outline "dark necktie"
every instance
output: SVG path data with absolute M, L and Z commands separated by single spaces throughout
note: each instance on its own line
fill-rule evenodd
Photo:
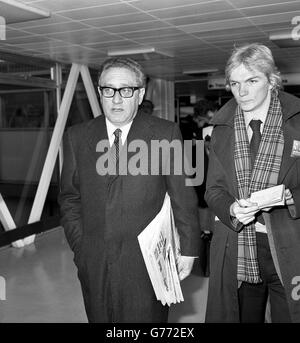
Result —
M 115 156 L 116 174 L 120 173 L 119 172 L 119 163 L 120 145 L 120 141 L 122 132 L 119 128 L 114 131 L 115 138 L 114 142 L 115 152 Z
M 261 136 L 260 127 L 262 123 L 262 121 L 260 120 L 251 120 L 249 124 L 253 132 L 252 138 L 250 144 L 251 161 L 252 165 L 252 169 L 253 169 L 255 160 L 259 147 L 261 139 Z M 259 214 L 257 217 L 257 222 L 258 220 L 261 224 L 265 225 L 265 223 L 262 214 Z
M 250 148 L 251 158 L 252 168 L 253 168 L 256 156 L 259 148 L 261 137 L 260 127 L 262 123 L 262 121 L 260 120 L 251 120 L 249 124 L 253 132 L 252 138 L 250 144 Z

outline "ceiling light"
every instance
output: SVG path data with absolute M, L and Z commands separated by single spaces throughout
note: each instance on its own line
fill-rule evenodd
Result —
M 157 50 L 156 48 L 152 47 L 139 47 L 141 48 L 123 49 L 116 49 L 108 50 L 107 55 L 111 57 L 120 56 L 136 55 L 141 54 L 157 54 L 169 57 L 173 57 L 174 56 L 170 53 L 165 51 Z
M 282 48 L 300 47 L 300 40 L 297 40 L 293 37 L 291 32 L 289 31 L 283 31 L 285 32 L 280 32 L 272 34 L 269 35 L 269 39 L 275 44 L 279 47 Z
M 214 68 L 210 68 L 212 69 L 205 69 L 189 70 L 184 70 L 182 73 L 186 75 L 195 75 L 200 76 L 198 75 L 213 73 L 218 71 L 218 69 Z

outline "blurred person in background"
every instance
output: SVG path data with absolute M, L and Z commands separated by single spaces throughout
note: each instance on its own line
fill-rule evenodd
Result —
M 214 225 L 214 218 L 215 216 L 213 212 L 208 206 L 204 198 L 206 187 L 207 173 L 208 169 L 209 153 L 210 140 L 213 127 L 211 122 L 218 109 L 217 103 L 211 100 L 203 99 L 195 103 L 194 109 L 193 122 L 194 122 L 192 134 L 193 140 L 204 140 L 204 178 L 202 184 L 195 187 L 198 199 L 199 220 L 201 232 L 201 237 L 204 243 L 204 249 L 202 257 L 199 261 L 204 272 L 204 276 L 209 277 L 209 259 L 210 243 L 212 238 Z
M 151 115 L 153 114 L 154 109 L 154 105 L 151 100 L 144 99 L 140 106 L 139 105 L 139 110 L 146 114 Z

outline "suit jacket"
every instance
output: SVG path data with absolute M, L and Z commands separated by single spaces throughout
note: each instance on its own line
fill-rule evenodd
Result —
M 170 196 L 176 225 L 179 231 L 182 255 L 198 256 L 200 237 L 197 209 L 197 201 L 193 188 L 185 186 L 185 175 L 132 175 L 100 176 L 96 170 L 96 163 L 102 153 L 96 152 L 97 142 L 108 139 L 104 115 L 100 116 L 88 122 L 72 127 L 67 131 L 64 143 L 64 159 L 59 200 L 62 216 L 62 222 L 69 245 L 74 252 L 74 261 L 78 268 L 78 274 L 81 284 L 88 317 L 90 321 L 162 321 L 166 311 L 156 300 L 138 243 L 137 236 L 145 228 L 161 209 L 166 191 Z M 143 140 L 150 147 L 151 140 L 174 139 L 181 139 L 180 131 L 176 124 L 156 117 L 138 113 L 134 119 L 127 138 L 127 144 L 137 139 Z M 128 161 L 135 154 L 128 152 Z
M 238 196 L 237 183 L 234 162 L 234 137 L 233 118 L 237 104 L 233 98 L 220 110 L 214 119 L 214 127 L 211 144 L 206 196 L 205 197 L 208 204 L 220 220 L 216 225 L 211 245 L 211 266 L 206 321 L 211 322 L 239 322 L 239 313 L 237 293 L 237 230 L 232 224 L 229 210 L 230 206 Z M 282 184 L 291 189 L 295 203 L 295 212 L 290 212 L 286 206 L 272 209 L 269 213 L 269 218 L 277 255 L 292 319 L 295 322 L 300 322 L 300 302 L 293 299 L 292 294 L 296 275 L 300 275 L 300 157 L 291 157 L 293 141 L 300 141 L 300 100 L 289 94 L 280 91 L 279 98 L 282 106 L 283 118 L 284 150 L 279 175 L 278 184 Z

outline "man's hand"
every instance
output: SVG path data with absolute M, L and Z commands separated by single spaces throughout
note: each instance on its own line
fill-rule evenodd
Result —
M 177 267 L 178 269 L 179 277 L 180 281 L 181 281 L 187 277 L 191 272 L 193 265 L 194 261 L 194 257 L 186 256 L 180 256 Z
M 255 219 L 255 215 L 259 210 L 259 209 L 256 203 L 253 203 L 248 200 L 250 199 L 241 199 L 239 200 L 234 202 L 230 207 L 230 212 L 231 216 L 236 217 L 239 221 L 245 225 L 251 222 Z
M 294 202 L 291 191 L 287 188 L 286 190 L 285 188 L 285 201 L 286 205 L 293 205 L 294 203 Z

